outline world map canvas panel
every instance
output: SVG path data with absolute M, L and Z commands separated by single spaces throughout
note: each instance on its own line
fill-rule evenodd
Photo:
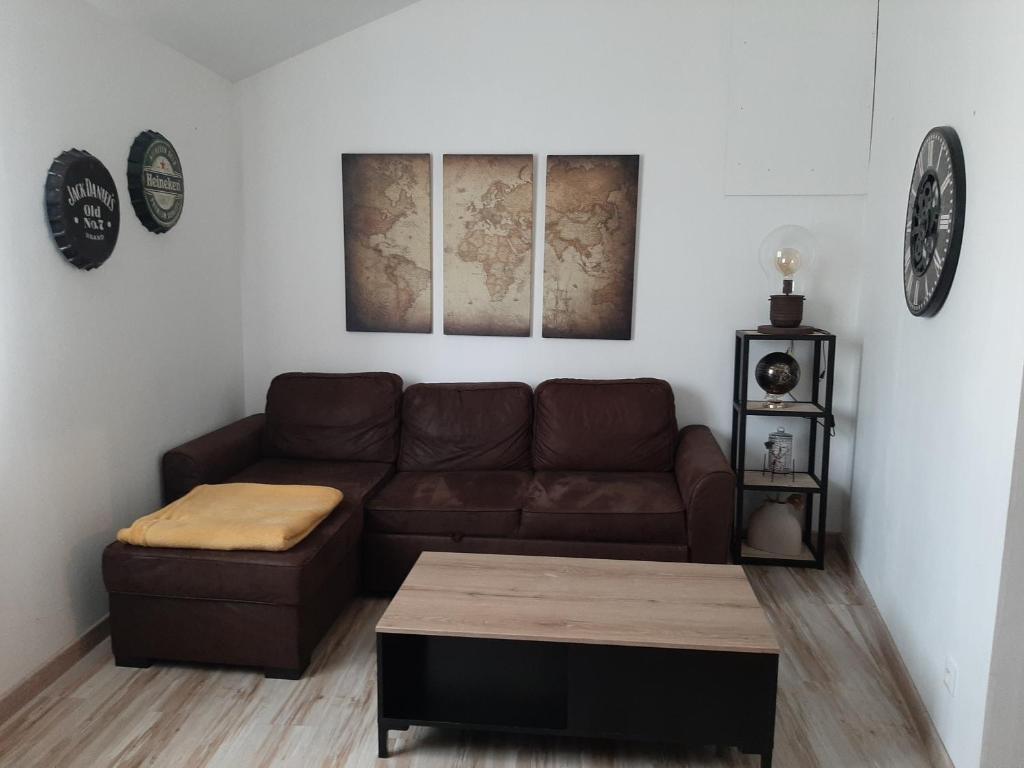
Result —
M 532 155 L 445 155 L 443 163 L 444 305 L 444 333 L 458 335 L 529 336 L 532 302 L 534 198 Z
M 547 160 L 543 320 L 543 336 L 552 338 L 607 339 L 631 339 L 632 327 L 639 164 L 638 155 L 590 155 L 586 156 L 549 156 Z
M 428 333 L 432 332 L 431 163 L 429 154 L 342 154 L 342 171 L 346 297 L 346 326 L 349 331 Z

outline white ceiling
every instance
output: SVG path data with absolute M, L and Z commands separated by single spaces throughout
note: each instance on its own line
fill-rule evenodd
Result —
M 317 45 L 411 4 L 417 0 L 85 0 L 91 5 L 128 23 L 232 81 L 240 80 Z

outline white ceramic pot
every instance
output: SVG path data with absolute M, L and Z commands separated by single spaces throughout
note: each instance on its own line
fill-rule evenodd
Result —
M 802 524 L 801 520 L 802 510 L 797 507 L 791 500 L 783 501 L 767 500 L 752 513 L 748 524 L 747 541 L 750 546 L 760 550 L 786 556 L 798 556 L 802 550 Z M 795 497 L 802 503 L 802 497 Z

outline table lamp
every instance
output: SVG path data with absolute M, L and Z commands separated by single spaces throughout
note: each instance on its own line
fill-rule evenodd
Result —
M 803 292 L 808 274 L 816 259 L 817 245 L 815 238 L 807 229 L 796 225 L 784 225 L 770 232 L 762 241 L 759 250 L 759 261 L 773 291 L 777 291 L 781 281 L 781 293 L 773 293 L 770 297 L 770 325 L 762 325 L 757 328 L 761 333 L 792 334 L 812 333 L 813 327 L 802 325 L 804 297 Z

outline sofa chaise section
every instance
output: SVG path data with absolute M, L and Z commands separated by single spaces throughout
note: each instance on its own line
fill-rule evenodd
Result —
M 202 483 L 241 482 L 326 485 L 342 490 L 343 501 L 307 538 L 286 552 L 226 551 L 144 548 L 114 542 L 104 551 L 103 572 L 110 599 L 112 645 L 117 664 L 143 666 L 160 659 L 263 667 L 268 676 L 297 678 L 309 663 L 314 648 L 358 588 L 364 500 L 393 473 L 398 444 L 401 379 L 391 373 L 365 374 L 285 374 L 275 378 L 268 391 L 266 414 L 253 415 L 171 450 L 162 459 L 165 500 L 170 502 Z

